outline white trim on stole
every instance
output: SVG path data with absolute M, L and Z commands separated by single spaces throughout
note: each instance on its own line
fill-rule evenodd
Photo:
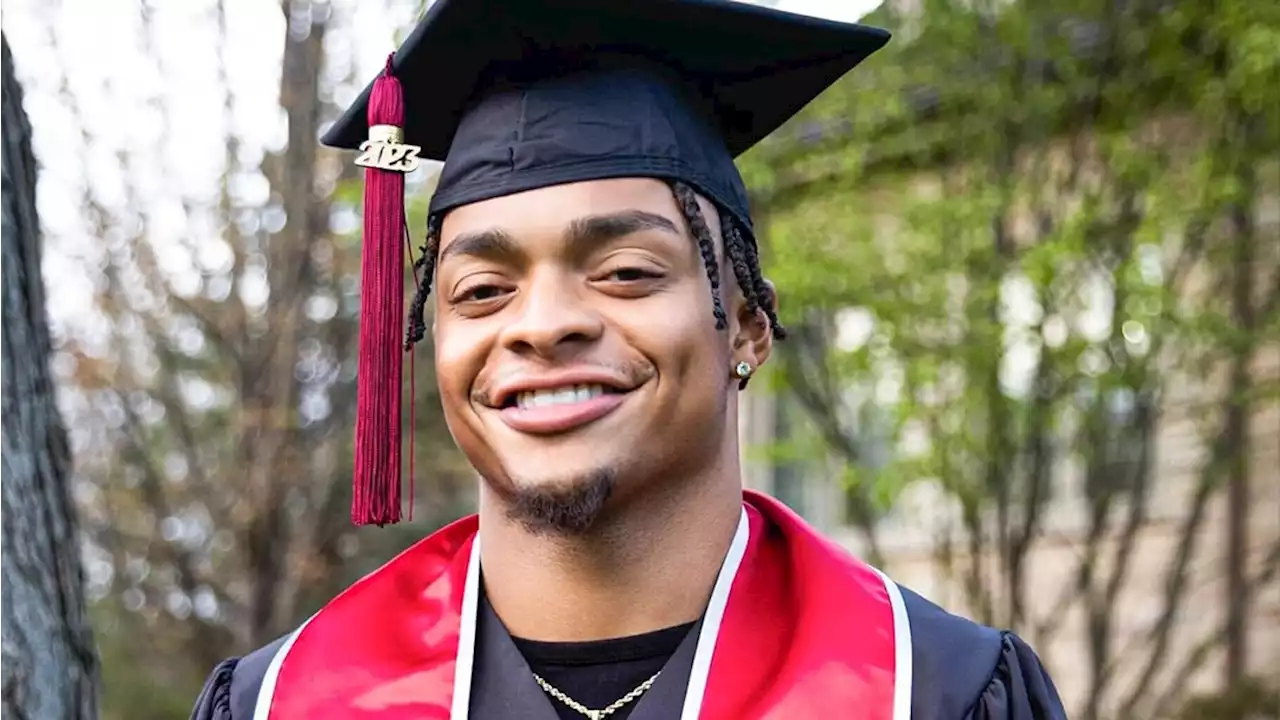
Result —
M 893 618 L 895 661 L 895 681 L 892 720 L 911 720 L 913 668 L 912 638 L 909 617 L 901 591 L 898 585 L 883 572 L 876 569 L 884 584 L 891 604 Z
M 742 562 L 747 547 L 750 529 L 745 508 L 741 515 L 739 524 L 718 576 L 703 620 L 693 661 L 682 713 L 681 720 L 697 720 L 702 704 L 715 647 L 732 586 Z
M 264 675 L 256 701 L 252 720 L 268 720 L 274 693 L 283 662 L 297 639 L 305 628 L 316 615 L 312 615 L 289 636 L 274 655 Z
M 455 689 L 452 708 L 452 718 L 465 717 L 470 695 L 474 641 L 478 602 L 479 558 L 479 538 L 477 534 L 470 554 L 463 600 L 459 640 L 460 646 L 455 669 Z M 264 675 L 255 704 L 253 720 L 268 720 L 274 694 L 283 662 L 297 639 L 318 612 L 300 625 L 286 640 L 276 652 Z M 466 682 L 458 686 L 458 678 L 465 678 Z M 458 707 L 462 707 L 462 715 L 458 714 Z
M 739 524 L 718 575 L 701 628 L 683 708 L 681 720 L 696 720 L 701 707 L 714 649 L 732 585 L 746 550 L 749 533 L 749 522 L 744 508 L 741 514 Z M 464 592 L 461 625 L 450 720 L 467 720 L 474 661 L 475 632 L 478 610 L 480 556 L 480 544 L 478 534 L 473 544 Z
M 455 668 L 453 700 L 450 714 L 451 720 L 464 720 L 468 717 L 473 675 L 475 639 L 478 614 L 480 587 L 480 537 L 478 531 L 472 545 L 465 582 L 461 613 L 459 636 L 459 644 Z

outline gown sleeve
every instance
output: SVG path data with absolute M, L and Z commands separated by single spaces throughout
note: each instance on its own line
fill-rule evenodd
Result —
M 232 720 L 231 695 L 232 680 L 239 658 L 232 658 L 219 663 L 209 675 L 196 701 L 191 714 L 191 720 Z
M 1066 720 L 1067 716 L 1052 680 L 1031 647 L 1015 634 L 982 625 L 947 611 L 907 588 L 900 586 L 907 614 L 912 646 L 912 720 Z
M 1067 720 L 1065 709 L 1053 683 L 1038 657 L 1026 643 L 1013 633 L 1003 633 L 1000 653 L 992 676 L 965 720 Z
M 279 639 L 241 658 L 231 658 L 219 663 L 208 676 L 192 710 L 190 720 L 252 720 L 259 693 L 272 661 L 288 636 Z

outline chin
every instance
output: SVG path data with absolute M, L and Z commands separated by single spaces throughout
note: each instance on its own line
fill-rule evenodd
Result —
M 583 462 L 583 453 L 574 453 L 581 462 L 558 462 L 554 451 L 538 452 L 537 462 L 522 461 L 528 454 L 514 455 L 512 462 L 503 462 L 503 470 L 495 477 L 489 478 L 485 481 L 502 496 L 524 493 L 540 493 L 545 494 L 568 493 L 587 485 L 601 482 L 601 478 L 607 478 L 612 484 L 620 475 L 618 463 L 602 462 L 604 453 L 599 453 Z
M 557 474 L 536 479 L 529 477 L 511 477 L 505 487 L 494 487 L 503 498 L 508 518 L 517 522 L 534 534 L 579 535 L 590 532 L 606 509 L 617 485 L 617 473 L 614 468 L 605 466 L 588 469 L 575 473 L 566 473 L 562 470 Z

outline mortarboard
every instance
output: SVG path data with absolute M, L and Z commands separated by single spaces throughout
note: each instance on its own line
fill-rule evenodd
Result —
M 652 177 L 686 182 L 732 216 L 748 240 L 754 241 L 746 189 L 732 160 L 767 136 L 888 40 L 890 34 L 879 29 L 803 16 L 730 0 L 436 0 L 372 85 L 368 86 L 321 139 L 326 146 L 361 151 L 357 162 L 366 167 L 365 218 L 353 522 L 382 524 L 399 520 L 401 383 L 404 249 L 409 242 L 404 217 L 404 174 L 422 158 L 445 162 L 428 210 L 435 216 L 469 203 L 562 183 L 622 177 Z

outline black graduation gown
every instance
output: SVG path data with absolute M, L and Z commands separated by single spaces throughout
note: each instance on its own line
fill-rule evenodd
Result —
M 909 589 L 901 588 L 911 626 L 913 667 L 911 720 L 1065 720 L 1067 716 L 1054 685 L 1033 650 L 1015 634 L 986 627 L 948 613 Z M 551 702 L 535 683 L 516 646 L 491 611 L 480 612 L 471 708 L 473 720 L 557 720 Z M 210 674 L 191 714 L 192 720 L 252 720 L 258 690 L 269 665 L 284 637 L 248 655 L 223 661 Z M 679 718 L 698 634 L 696 627 L 671 657 L 657 683 L 638 701 L 629 720 L 668 720 Z M 857 720 L 859 708 L 850 708 L 847 718 Z

